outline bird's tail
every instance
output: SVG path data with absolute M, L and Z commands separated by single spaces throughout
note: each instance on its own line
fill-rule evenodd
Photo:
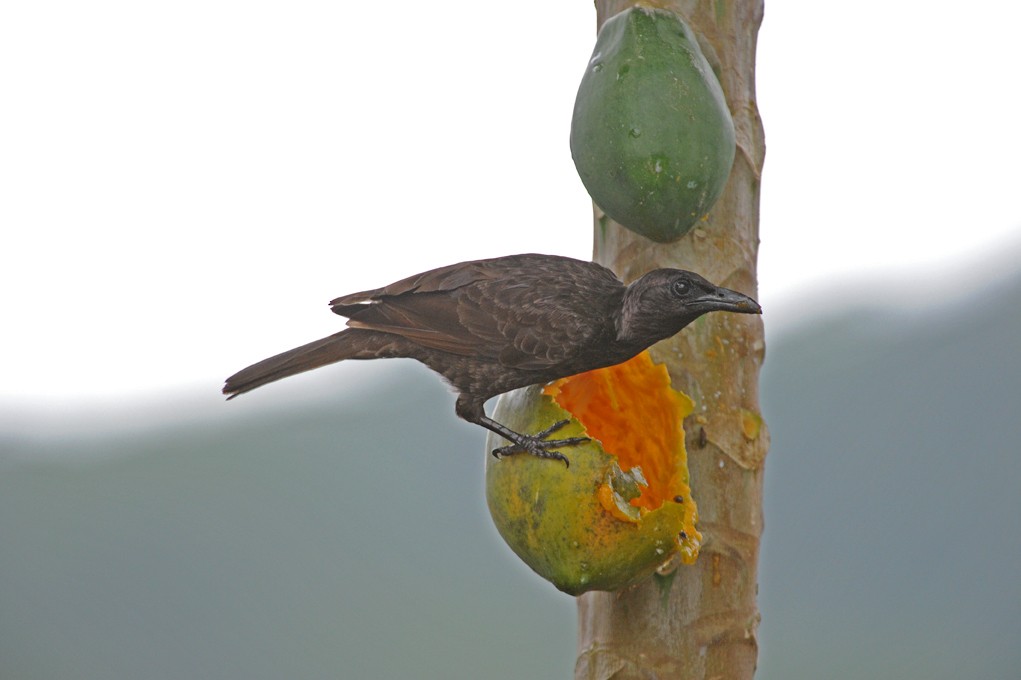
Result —
M 364 349 L 363 344 L 357 341 L 359 333 L 350 329 L 346 330 L 268 358 L 246 368 L 227 378 L 222 391 L 229 399 L 271 382 L 349 358 L 353 358 Z

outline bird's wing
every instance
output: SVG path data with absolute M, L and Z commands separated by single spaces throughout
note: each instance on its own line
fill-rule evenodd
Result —
M 391 298 L 416 293 L 448 292 L 477 282 L 491 279 L 499 276 L 501 267 L 487 266 L 490 261 L 480 261 L 454 264 L 411 276 L 381 288 L 358 292 L 339 297 L 329 302 L 336 312 L 338 308 L 356 307 L 361 304 L 376 302 L 386 298 Z
M 605 330 L 608 314 L 594 303 L 620 294 L 624 286 L 607 270 L 574 260 L 516 256 L 450 266 L 417 275 L 383 288 L 336 298 L 333 302 L 334 310 L 350 317 L 349 326 L 398 334 L 421 345 L 461 355 L 484 357 L 518 368 L 539 370 L 565 361 Z
M 342 296 L 331 301 L 331 309 L 336 313 L 349 317 L 349 327 L 392 333 L 410 339 L 424 346 L 462 355 L 476 355 L 479 341 L 461 326 L 457 311 L 457 294 L 459 290 L 499 277 L 499 271 L 485 266 L 486 260 L 451 265 L 412 276 L 381 288 Z
M 360 305 L 358 309 L 351 312 L 348 327 L 379 331 L 399 335 L 424 346 L 466 356 L 475 354 L 479 340 L 464 329 L 458 319 L 456 302 L 449 293 L 406 293 L 402 295 L 382 298 L 369 304 Z

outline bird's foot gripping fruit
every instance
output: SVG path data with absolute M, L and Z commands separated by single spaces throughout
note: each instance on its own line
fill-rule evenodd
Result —
M 565 418 L 570 422 L 558 430 L 559 436 L 589 436 L 593 440 L 564 450 L 572 465 L 567 468 L 533 456 L 487 457 L 486 490 L 488 504 L 499 533 L 518 556 L 535 571 L 565 592 L 576 595 L 589 590 L 618 590 L 644 578 L 679 554 L 682 561 L 690 564 L 696 559 L 702 537 L 695 528 L 698 513 L 690 492 L 682 420 L 693 408 L 689 397 L 671 388 L 666 367 L 654 364 L 646 351 L 626 363 L 558 380 L 546 386 L 533 386 L 502 395 L 493 417 L 520 432 L 538 432 Z M 486 446 L 492 450 L 501 440 L 492 434 Z
M 566 456 L 554 449 L 558 447 L 565 447 L 576 446 L 590 441 L 589 437 L 576 437 L 552 440 L 546 438 L 570 423 L 569 419 L 563 419 L 535 434 L 523 436 L 521 443 L 500 447 L 492 451 L 493 456 L 499 458 L 517 454 L 525 453 L 542 458 L 557 460 L 562 462 L 569 467 L 570 461 Z
M 571 126 L 570 144 L 577 171 L 594 202 L 614 221 L 656 242 L 676 241 L 710 210 L 726 184 L 735 155 L 735 128 L 720 84 L 700 48 L 695 35 L 679 16 L 669 10 L 634 6 L 608 19 L 603 25 L 577 95 Z

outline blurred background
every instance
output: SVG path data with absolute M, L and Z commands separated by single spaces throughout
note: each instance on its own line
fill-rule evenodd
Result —
M 147 678 L 565 678 L 573 673 L 575 602 L 524 568 L 494 534 L 482 494 L 484 432 L 455 418 L 452 395 L 425 369 L 411 361 L 344 364 L 282 382 L 225 405 L 218 394 L 223 377 L 251 362 L 339 329 L 327 300 L 455 261 L 531 251 L 590 257 L 591 210 L 566 144 L 574 94 L 595 39 L 592 3 L 562 2 L 538 10 L 452 0 L 440 6 L 401 0 L 386 4 L 192 2 L 150 3 L 41 1 L 0 6 L 0 223 L 4 234 L 0 262 L 0 679 L 9 680 Z M 1021 665 L 1021 456 L 1021 202 L 1018 7 L 982 0 L 949 13 L 922 2 L 831 4 L 795 0 L 767 4 L 758 51 L 758 88 L 768 147 L 762 198 L 760 289 L 768 346 L 761 398 L 773 441 L 766 468 L 766 528 L 760 572 L 760 678 L 1018 678 Z

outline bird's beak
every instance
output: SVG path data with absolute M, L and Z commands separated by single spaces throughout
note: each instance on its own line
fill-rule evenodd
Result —
M 745 295 L 723 287 L 717 287 L 714 291 L 699 298 L 697 302 L 709 308 L 710 311 L 727 311 L 739 313 L 762 314 L 761 306 L 753 299 Z

